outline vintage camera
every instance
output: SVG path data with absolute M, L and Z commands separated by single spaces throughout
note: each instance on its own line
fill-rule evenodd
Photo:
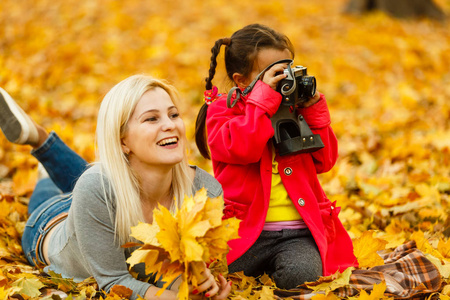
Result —
M 288 76 L 279 82 L 277 87 L 277 91 L 281 93 L 283 97 L 282 105 L 292 106 L 304 102 L 308 101 L 309 98 L 314 96 L 316 91 L 316 80 L 314 76 L 307 76 L 307 68 L 302 66 L 297 66 L 291 69 L 290 67 L 284 70 L 284 74 Z
M 296 106 L 300 105 L 304 102 L 308 101 L 310 97 L 314 97 L 316 90 L 316 80 L 314 76 L 307 76 L 307 67 L 299 66 L 291 68 L 292 61 L 284 71 L 287 77 L 278 83 L 277 90 L 282 96 L 282 101 L 277 112 L 271 119 L 275 133 L 273 139 L 273 143 L 278 150 L 280 156 L 291 154 L 313 152 L 325 147 L 319 134 L 313 134 L 303 116 L 297 112 Z

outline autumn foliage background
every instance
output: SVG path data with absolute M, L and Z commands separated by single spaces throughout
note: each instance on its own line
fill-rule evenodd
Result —
M 0 0 L 0 83 L 37 122 L 54 131 L 72 148 L 90 162 L 95 159 L 94 138 L 97 111 L 103 96 L 114 84 L 133 74 L 146 73 L 173 83 L 180 92 L 180 105 L 190 143 L 189 161 L 211 171 L 210 163 L 198 154 L 193 139 L 195 116 L 202 102 L 204 79 L 208 71 L 211 47 L 217 39 L 229 36 L 238 29 L 250 23 L 261 22 L 287 34 L 296 48 L 295 63 L 308 67 L 308 73 L 316 76 L 319 90 L 326 95 L 330 109 L 333 128 L 339 140 L 339 159 L 335 167 L 320 178 L 327 195 L 343 207 L 340 218 L 355 240 L 368 230 L 377 230 L 375 235 L 386 240 L 390 249 L 410 239 L 412 234 L 421 235 L 446 258 L 450 259 L 449 225 L 450 163 L 450 25 L 426 20 L 404 20 L 394 19 L 382 13 L 373 13 L 361 16 L 351 16 L 341 13 L 347 0 L 245 1 L 190 1 L 35 0 L 30 1 Z M 37 161 L 29 155 L 30 147 L 13 145 L 0 135 L 0 188 L 2 200 L 0 204 L 0 264 L 9 266 L 20 260 L 21 250 L 18 241 L 24 225 L 27 198 L 33 190 L 37 174 Z M 224 93 L 231 87 L 221 63 L 214 81 Z M 449 15 L 450 0 L 439 0 L 435 2 Z

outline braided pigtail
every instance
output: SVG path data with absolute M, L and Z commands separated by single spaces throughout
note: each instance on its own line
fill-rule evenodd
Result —
M 205 77 L 206 84 L 205 89 L 208 90 L 212 89 L 212 79 L 214 78 L 216 70 L 217 64 L 217 57 L 220 52 L 220 47 L 223 45 L 229 45 L 231 40 L 229 39 L 231 38 L 224 38 L 216 41 L 215 44 L 211 50 L 212 55 L 210 64 L 209 75 L 206 79 Z
M 200 153 L 204 158 L 211 159 L 209 149 L 207 144 L 206 123 L 206 117 L 207 109 L 212 100 L 210 96 L 208 100 L 205 97 L 205 102 L 200 109 L 196 119 L 195 134 L 195 141 L 198 149 Z M 212 84 L 212 80 L 215 76 L 217 64 L 217 57 L 220 52 L 221 45 L 229 46 L 231 42 L 230 38 L 223 38 L 218 40 L 217 40 L 211 50 L 212 55 L 210 64 L 209 75 L 205 80 L 206 82 L 205 89 L 208 91 L 214 88 Z

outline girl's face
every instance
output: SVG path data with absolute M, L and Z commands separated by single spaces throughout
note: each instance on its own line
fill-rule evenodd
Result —
M 262 71 L 271 64 L 277 61 L 284 59 L 293 59 L 291 52 L 287 49 L 282 50 L 271 48 L 267 48 L 265 49 L 261 49 L 257 54 L 253 66 L 252 70 L 250 74 L 246 80 L 245 85 L 248 86 L 256 77 Z
M 154 88 L 145 93 L 141 98 L 128 122 L 126 131 L 122 141 L 122 149 L 125 153 L 129 153 L 129 161 L 133 169 L 137 170 L 149 168 L 161 168 L 172 167 L 176 164 L 182 161 L 185 154 L 185 127 L 177 108 L 173 103 L 168 93 L 161 88 Z

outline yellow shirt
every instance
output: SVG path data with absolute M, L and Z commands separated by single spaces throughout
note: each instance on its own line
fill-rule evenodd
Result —
M 302 219 L 291 200 L 281 180 L 278 170 L 278 162 L 275 161 L 275 152 L 272 147 L 272 180 L 270 198 L 269 207 L 266 218 L 266 222 L 293 221 Z

